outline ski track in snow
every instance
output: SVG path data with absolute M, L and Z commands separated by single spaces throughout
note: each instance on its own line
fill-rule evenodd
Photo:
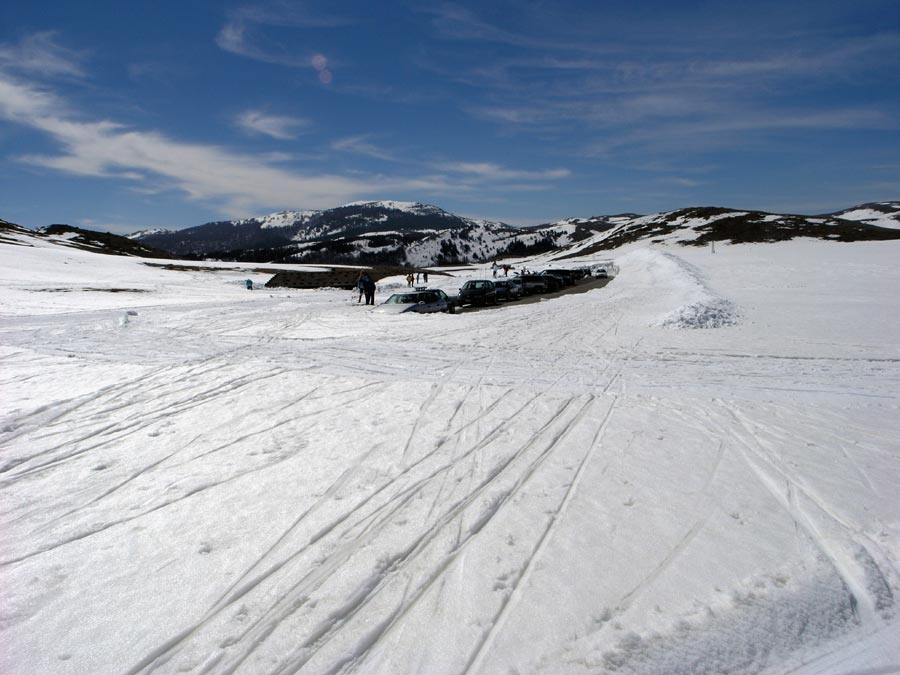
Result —
M 642 254 L 622 263 L 624 277 L 602 290 L 538 304 L 450 317 L 381 316 L 325 291 L 292 298 L 260 294 L 253 303 L 144 307 L 124 325 L 104 310 L 3 319 L 2 382 L 12 404 L 0 425 L 1 576 L 12 593 L 0 617 L 9 673 L 428 673 L 786 672 L 829 657 L 829 644 L 883 634 L 896 623 L 895 598 L 900 589 L 900 526 L 897 519 L 900 356 L 895 349 L 800 340 L 779 354 L 764 335 L 727 323 L 710 330 L 660 328 L 660 319 L 697 299 L 723 296 L 700 265 Z M 685 292 L 660 286 L 657 267 L 687 270 Z M 640 263 L 655 271 L 642 292 Z M 874 668 L 890 668 L 891 651 Z

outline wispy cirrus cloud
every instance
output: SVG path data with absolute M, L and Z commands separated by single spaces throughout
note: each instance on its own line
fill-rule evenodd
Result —
M 822 111 L 735 110 L 719 112 L 695 119 L 683 118 L 626 130 L 614 136 L 606 136 L 587 145 L 582 152 L 587 156 L 600 156 L 623 151 L 645 155 L 651 152 L 657 156 L 669 153 L 703 152 L 712 149 L 722 149 L 746 143 L 760 134 L 806 131 L 888 130 L 900 128 L 900 122 L 891 115 L 878 109 L 859 106 Z
M 386 161 L 393 162 L 399 162 L 403 161 L 395 152 L 388 150 L 373 143 L 369 139 L 371 135 L 360 135 L 343 138 L 332 142 L 331 148 L 336 151 L 356 154 Z
M 453 183 L 457 189 L 470 185 L 487 182 L 498 182 L 521 181 L 522 185 L 507 184 L 503 187 L 513 191 L 535 189 L 537 183 L 561 179 L 571 176 L 571 170 L 564 168 L 558 168 L 542 170 L 529 170 L 508 168 L 492 162 L 432 162 L 406 158 L 393 151 L 386 149 L 371 142 L 368 134 L 336 140 L 331 145 L 332 149 L 343 152 L 353 153 L 386 161 L 419 166 L 430 171 L 433 180 L 441 180 L 447 185 Z
M 896 107 L 868 96 L 858 102 L 833 96 L 836 90 L 852 91 L 854 81 L 884 81 L 885 75 L 900 76 L 900 32 L 890 28 L 874 34 L 841 33 L 833 21 L 819 31 L 810 17 L 774 2 L 766 3 L 782 20 L 774 31 L 766 14 L 728 10 L 707 12 L 677 23 L 619 8 L 610 15 L 599 7 L 583 9 L 584 21 L 575 23 L 544 4 L 529 4 L 503 25 L 489 19 L 498 13 L 446 3 L 427 9 L 436 44 L 418 62 L 419 66 L 470 91 L 461 108 L 473 118 L 495 122 L 504 133 L 570 139 L 576 129 L 583 139 L 593 138 L 588 156 L 614 151 L 640 160 L 632 151 L 654 154 L 663 147 L 678 146 L 682 152 L 759 144 L 763 133 L 775 135 L 786 130 L 807 131 L 891 129 L 899 123 Z M 467 49 L 443 48 L 442 43 L 467 42 Z M 589 35 L 580 25 L 596 27 L 597 34 Z
M 0 73 L 0 119 L 42 132 L 59 145 L 61 152 L 55 155 L 29 154 L 17 158 L 21 162 L 74 175 L 104 177 L 129 182 L 134 189 L 150 192 L 165 190 L 181 190 L 192 199 L 215 204 L 226 215 L 246 215 L 262 208 L 301 206 L 313 208 L 331 206 L 363 196 L 377 194 L 384 185 L 402 188 L 403 180 L 368 180 L 321 173 L 310 175 L 278 167 L 259 157 L 214 146 L 179 141 L 157 131 L 139 130 L 109 120 L 85 121 L 84 114 L 72 109 L 66 100 L 41 87 L 18 82 Z
M 299 131 L 310 125 L 309 120 L 289 116 L 273 115 L 257 110 L 248 110 L 237 116 L 236 125 L 248 133 L 265 135 L 278 140 L 291 140 L 296 138 Z
M 322 52 L 299 53 L 293 45 L 288 46 L 265 36 L 266 27 L 329 28 L 344 26 L 350 23 L 346 18 L 324 13 L 313 13 L 302 5 L 284 2 L 274 2 L 265 5 L 245 6 L 231 11 L 216 37 L 216 44 L 225 51 L 254 60 L 299 69 L 312 68 L 321 83 L 327 85 L 333 81 L 333 62 Z
M 499 181 L 541 181 L 561 179 L 571 176 L 571 170 L 560 168 L 536 171 L 511 169 L 489 162 L 453 162 L 435 165 L 438 169 L 482 180 Z
M 58 33 L 54 31 L 45 31 L 25 36 L 16 44 L 0 44 L 0 68 L 5 70 L 40 76 L 68 76 L 81 78 L 85 76 L 83 65 L 86 58 L 86 52 L 68 48 L 58 43 Z
M 78 176 L 91 176 L 124 182 L 129 189 L 148 195 L 178 190 L 191 199 L 212 205 L 225 216 L 241 217 L 276 208 L 325 208 L 363 198 L 381 198 L 386 194 L 409 195 L 419 199 L 421 195 L 465 196 L 477 200 L 488 199 L 481 183 L 505 180 L 530 181 L 521 189 L 537 189 L 539 182 L 565 175 L 566 170 L 520 171 L 482 163 L 455 163 L 438 167 L 416 162 L 414 176 L 355 173 L 351 177 L 322 172 L 306 173 L 280 166 L 292 157 L 283 153 L 259 155 L 239 152 L 218 146 L 181 141 L 155 130 L 142 130 L 110 120 L 90 120 L 84 111 L 73 108 L 68 101 L 48 88 L 16 80 L 0 71 L 0 120 L 41 132 L 60 148 L 56 154 L 25 154 L 15 158 L 21 163 Z M 383 153 L 360 136 L 335 142 L 336 146 L 346 151 Z

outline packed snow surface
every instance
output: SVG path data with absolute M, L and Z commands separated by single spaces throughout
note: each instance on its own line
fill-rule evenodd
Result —
M 531 304 L 453 315 L 383 315 L 357 303 L 355 292 L 244 289 L 243 279 L 266 280 L 240 268 L 170 270 L 40 242 L 31 247 L 0 244 L 0 348 L 3 408 L 0 412 L 0 585 L 0 673 L 143 673 L 889 673 L 900 668 L 900 631 L 896 611 L 900 571 L 900 247 L 897 242 L 844 244 L 798 241 L 768 245 L 720 246 L 716 252 L 663 246 L 614 252 L 617 275 L 605 288 Z M 490 270 L 475 269 L 428 281 L 450 291 Z M 377 297 L 385 299 L 398 278 L 383 280 Z

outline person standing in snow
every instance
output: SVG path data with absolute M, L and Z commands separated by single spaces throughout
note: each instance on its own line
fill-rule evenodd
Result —
M 358 305 L 362 301 L 365 290 L 363 281 L 363 277 L 367 276 L 362 270 L 357 277 L 356 287 L 359 292 L 358 301 Z
M 374 299 L 376 287 L 375 283 L 368 274 L 364 274 L 362 277 L 363 290 L 365 295 L 366 300 L 365 305 L 375 305 Z
M 423 271 L 423 281 L 426 285 L 428 282 L 428 273 L 427 271 Z
M 247 290 L 253 290 L 253 283 L 251 279 L 246 279 L 245 284 Z

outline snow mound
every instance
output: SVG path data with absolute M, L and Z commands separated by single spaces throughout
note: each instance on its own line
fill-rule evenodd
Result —
M 679 328 L 718 328 L 737 324 L 737 313 L 735 304 L 731 301 L 719 298 L 709 297 L 711 298 L 680 307 L 662 320 L 659 325 L 664 327 Z
M 643 635 L 633 631 L 626 632 L 613 649 L 604 651 L 599 660 L 606 669 L 625 675 L 693 675 L 725 673 L 760 673 L 771 667 L 776 672 L 788 672 L 780 666 L 803 654 L 804 650 L 836 639 L 847 631 L 855 622 L 852 600 L 841 577 L 821 558 L 816 566 L 800 579 L 777 574 L 768 579 L 757 579 L 752 587 L 732 594 L 730 607 L 710 608 L 706 616 L 693 621 L 681 620 L 672 633 Z
M 682 329 L 706 329 L 730 326 L 738 324 L 739 314 L 737 305 L 730 300 L 720 297 L 707 285 L 704 275 L 696 268 L 681 258 L 673 254 L 652 249 L 639 249 L 619 258 L 616 263 L 620 270 L 619 274 L 627 277 L 629 284 L 643 288 L 646 297 L 636 301 L 647 305 L 649 311 L 657 312 L 650 318 L 650 326 Z

